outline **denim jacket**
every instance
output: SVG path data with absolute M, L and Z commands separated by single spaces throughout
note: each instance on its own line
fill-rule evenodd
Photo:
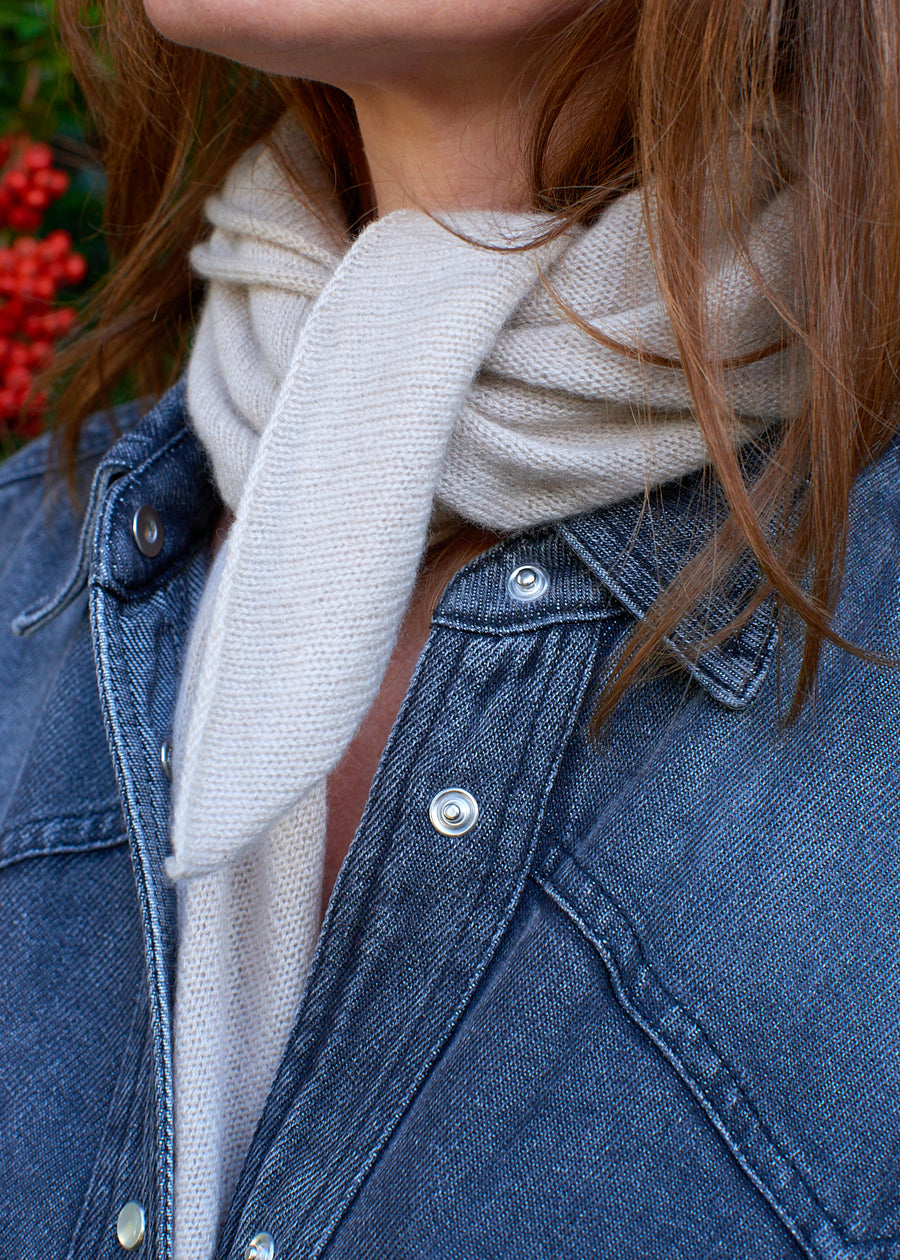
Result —
M 589 725 L 607 670 L 636 622 L 700 543 L 711 505 L 697 476 L 649 496 L 511 537 L 463 568 L 450 583 L 375 778 L 366 812 L 334 891 L 307 988 L 218 1241 L 219 1260 L 382 1260 L 786 1260 L 900 1259 L 900 695 L 896 669 L 826 647 L 817 693 L 793 726 L 780 721 L 797 658 L 797 635 L 764 603 L 730 636 L 692 658 L 693 620 L 671 637 L 675 668 L 630 692 L 601 737 Z M 45 493 L 46 441 L 39 440 L 0 467 L 0 1254 L 56 1260 L 168 1259 L 172 1225 L 172 1001 L 176 932 L 174 891 L 164 874 L 170 787 L 163 762 L 186 640 L 208 568 L 210 534 L 220 506 L 177 387 L 143 420 L 126 408 L 117 441 L 99 418 L 84 431 L 79 464 L 88 507 L 81 527 L 63 490 Z M 896 445 L 859 479 L 837 629 L 858 644 L 900 659 L 900 470 Z M 749 567 L 705 610 L 703 630 L 714 633 L 747 599 Z M 442 829 L 432 803 L 450 788 L 470 794 L 462 822 Z M 152 526 L 134 531 L 142 506 Z

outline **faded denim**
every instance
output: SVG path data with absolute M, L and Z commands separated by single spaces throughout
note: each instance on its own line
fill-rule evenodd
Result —
M 651 496 L 511 538 L 465 567 L 449 585 L 374 782 L 368 808 L 336 887 L 306 993 L 220 1237 L 219 1260 L 240 1260 L 258 1230 L 273 1234 L 279 1260 L 658 1260 L 900 1260 L 900 683 L 896 669 L 826 649 L 817 696 L 791 729 L 779 724 L 798 647 L 765 604 L 729 639 L 691 661 L 692 624 L 673 636 L 681 667 L 630 694 L 600 741 L 587 728 L 608 664 L 661 586 L 702 542 L 700 524 L 714 511 L 697 476 Z M 218 502 L 177 387 L 145 418 L 124 409 L 116 442 L 101 419 L 85 431 L 80 466 L 88 509 L 80 524 L 63 492 L 44 498 L 45 439 L 0 467 L 0 730 L 0 1255 L 82 1260 L 121 1258 L 115 1218 L 127 1200 L 144 1205 L 148 1231 L 135 1257 L 170 1256 L 172 1173 L 171 1021 L 175 927 L 173 890 L 164 874 L 170 787 L 161 765 L 189 629 L 204 583 Z M 860 479 L 838 629 L 859 644 L 900 658 L 900 469 L 895 445 Z M 428 823 L 429 800 L 446 786 L 464 787 L 480 802 L 479 824 L 465 836 L 443 837 Z M 148 560 L 135 546 L 130 523 L 142 503 L 157 508 L 166 534 L 160 555 Z M 550 591 L 530 604 L 510 599 L 506 577 L 526 560 L 548 570 Z M 749 570 L 707 612 L 706 630 L 720 628 L 747 595 Z

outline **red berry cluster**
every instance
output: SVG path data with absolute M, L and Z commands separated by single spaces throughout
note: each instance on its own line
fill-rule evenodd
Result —
M 68 174 L 53 167 L 53 155 L 49 146 L 43 143 L 18 142 L 12 137 L 0 137 L 0 168 L 6 167 L 15 152 L 17 159 L 0 177 L 0 228 L 5 227 L 22 232 L 31 232 L 39 230 L 45 210 L 67 190 L 69 182 Z
M 0 137 L 0 437 L 14 431 L 17 436 L 29 436 L 40 430 L 46 399 L 42 394 L 31 394 L 34 375 L 48 364 L 57 342 L 70 331 L 76 314 L 70 307 L 53 308 L 58 292 L 84 280 L 88 268 L 83 255 L 73 252 L 71 237 L 63 230 L 51 231 L 43 240 L 27 234 L 40 229 L 46 209 L 68 187 L 68 175 L 54 167 L 50 147 L 21 137 Z

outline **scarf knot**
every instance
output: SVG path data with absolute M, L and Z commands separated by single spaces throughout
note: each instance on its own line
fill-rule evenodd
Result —
M 299 131 L 286 118 L 275 132 L 326 209 L 304 203 L 266 143 L 240 160 L 207 211 L 215 232 L 191 257 L 210 286 L 189 366 L 187 404 L 224 500 L 236 516 L 195 627 L 176 725 L 172 877 L 210 872 L 251 846 L 327 775 L 343 753 L 378 690 L 412 588 L 433 511 L 445 510 L 500 534 L 562 518 L 632 495 L 701 466 L 708 456 L 682 372 L 625 356 L 591 337 L 561 310 L 558 297 L 605 338 L 670 358 L 677 354 L 666 309 L 658 290 L 639 192 L 623 196 L 588 230 L 572 230 L 548 244 L 521 249 L 549 226 L 545 216 L 471 212 L 442 222 L 415 211 L 398 211 L 375 222 L 348 244 L 335 206 L 324 195 L 324 174 Z M 783 329 L 744 265 L 722 244 L 709 285 L 723 313 L 719 336 L 725 356 L 777 342 Z M 739 441 L 786 412 L 790 354 L 785 351 L 729 373 L 730 400 L 743 421 Z M 790 207 L 784 196 L 767 205 L 753 231 L 763 278 L 778 289 L 790 274 Z M 369 598 L 358 599 L 359 571 L 369 574 Z

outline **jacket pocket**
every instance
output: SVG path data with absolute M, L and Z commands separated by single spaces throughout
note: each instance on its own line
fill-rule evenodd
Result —
M 105 806 L 70 815 L 20 819 L 16 824 L 0 832 L 0 872 L 16 863 L 32 858 L 69 855 L 127 845 L 125 826 L 119 801 L 117 797 Z
M 778 1009 L 771 1009 L 763 994 L 739 987 L 709 997 L 710 978 L 687 951 L 680 966 L 664 960 L 636 924 L 637 915 L 623 905 L 571 854 L 558 848 L 535 881 L 595 949 L 622 1008 L 678 1073 L 747 1176 L 755 1184 L 809 1256 L 824 1260 L 894 1260 L 899 1257 L 900 1171 L 900 1021 L 881 1010 L 867 1018 L 864 1003 L 857 1008 L 858 1023 L 850 1029 L 812 1023 L 804 976 L 798 978 L 796 992 Z M 844 1046 L 850 1041 L 859 1054 L 829 1057 L 828 1045 Z M 733 978 L 753 973 L 747 965 L 724 970 Z M 894 1027 L 894 1038 L 884 1038 L 883 1028 Z
M 118 808 L 71 819 L 34 820 L 4 833 L 0 877 L 0 1183 L 3 1187 L 3 1219 L 9 1236 L 20 1239 L 26 1250 L 47 1260 L 65 1260 L 98 1162 L 110 1162 L 122 1144 L 116 1114 L 125 1076 L 133 1077 L 134 1010 L 146 990 L 141 926 L 130 856 Z

